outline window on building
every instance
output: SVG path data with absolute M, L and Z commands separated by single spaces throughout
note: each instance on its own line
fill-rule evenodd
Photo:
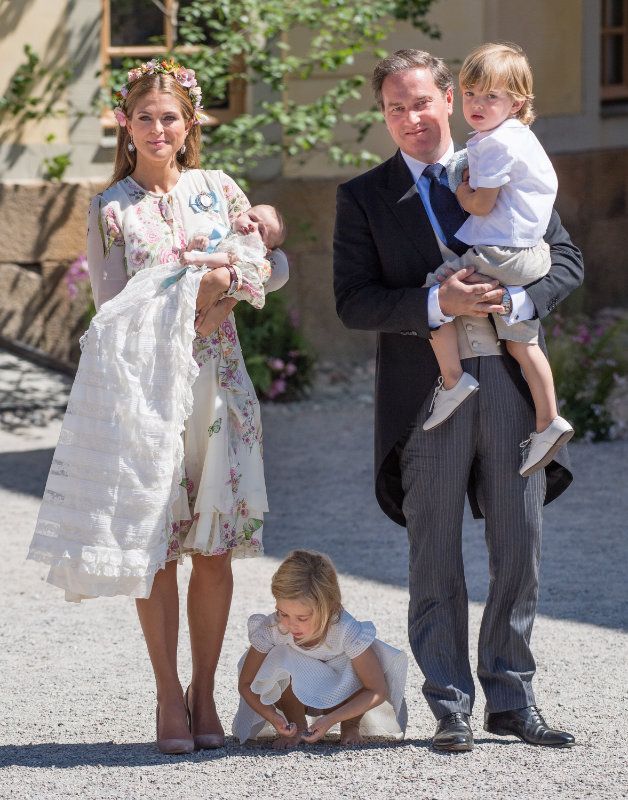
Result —
M 628 100 L 628 0 L 601 0 L 601 97 L 604 102 L 623 101 Z
M 180 56 L 198 51 L 198 46 L 184 44 L 178 39 L 177 10 L 189 5 L 189 0 L 125 0 L 102 0 L 101 60 L 104 81 L 110 69 L 121 66 L 125 59 L 137 59 L 143 61 L 169 53 L 175 53 Z M 244 111 L 244 83 L 235 78 L 231 83 L 226 102 L 220 105 L 203 103 L 212 124 L 229 121 Z M 116 127 L 112 111 L 108 110 L 101 116 L 101 122 L 106 129 Z M 209 30 L 206 37 L 210 42 Z

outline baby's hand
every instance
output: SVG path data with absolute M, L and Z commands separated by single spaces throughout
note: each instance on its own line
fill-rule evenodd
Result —
M 215 266 L 212 261 L 216 260 L 212 258 L 214 254 L 198 251 L 191 252 L 185 251 L 181 254 L 180 260 L 183 265 L 207 266 L 213 269 Z
M 202 234 L 198 234 L 191 239 L 188 244 L 187 251 L 197 250 L 204 251 L 208 248 L 209 244 L 209 237 Z

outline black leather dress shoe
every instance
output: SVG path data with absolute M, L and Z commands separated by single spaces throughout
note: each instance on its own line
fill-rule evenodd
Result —
M 484 729 L 489 732 L 498 735 L 514 735 L 526 743 L 552 747 L 572 747 L 575 743 L 575 739 L 570 733 L 550 728 L 535 705 L 520 709 L 494 713 L 485 712 Z
M 437 721 L 437 726 L 432 742 L 433 749 L 441 751 L 458 752 L 469 751 L 473 749 L 473 735 L 469 723 L 469 715 L 461 712 L 456 712 L 447 715 Z

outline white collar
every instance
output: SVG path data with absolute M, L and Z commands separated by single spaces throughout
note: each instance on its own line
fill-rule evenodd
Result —
M 414 182 L 416 182 L 422 174 L 428 164 L 420 161 L 414 158 L 402 151 L 400 151 L 402 156 L 412 175 Z M 452 141 L 444 154 L 440 157 L 436 163 L 440 163 L 444 166 L 449 162 L 453 155 L 454 151 L 454 145 Z

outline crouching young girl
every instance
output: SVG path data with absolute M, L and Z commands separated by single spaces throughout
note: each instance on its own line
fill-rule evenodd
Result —
M 248 620 L 250 646 L 238 665 L 240 704 L 232 726 L 233 734 L 242 742 L 262 736 L 280 734 L 273 744 L 278 750 L 318 741 L 335 725 L 340 724 L 340 743 L 346 745 L 360 744 L 364 735 L 390 736 L 396 739 L 403 738 L 407 722 L 407 712 L 404 698 L 407 664 L 405 653 L 378 640 L 373 622 L 359 622 L 342 607 L 337 575 L 329 557 L 314 552 L 296 549 L 285 559 L 272 578 L 271 590 L 276 602 L 276 611 L 270 615 L 254 614 Z

